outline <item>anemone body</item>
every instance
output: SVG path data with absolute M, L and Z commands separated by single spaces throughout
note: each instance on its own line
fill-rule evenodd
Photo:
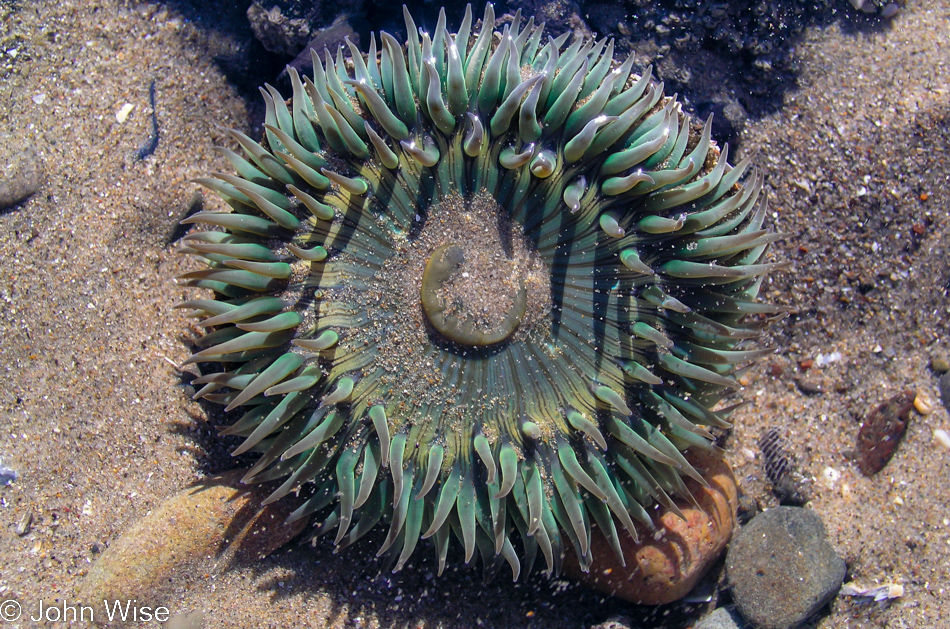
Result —
M 348 546 L 377 526 L 389 530 L 381 549 L 400 570 L 423 538 L 431 541 L 440 573 L 454 544 L 467 562 L 480 555 L 487 567 L 508 562 L 515 580 L 542 555 L 547 571 L 556 573 L 568 545 L 588 569 L 592 527 L 601 530 L 621 558 L 620 537 L 652 525 L 649 508 L 676 508 L 670 497 L 685 494 L 684 475 L 703 481 L 681 453 L 688 447 L 714 449 L 708 426 L 725 427 L 728 410 L 711 411 L 724 392 L 736 387 L 734 371 L 762 351 L 745 348 L 776 311 L 755 301 L 763 276 L 775 266 L 760 261 L 775 236 L 762 228 L 766 208 L 761 177 L 744 162 L 733 168 L 710 137 L 710 124 L 695 128 L 679 106 L 646 76 L 631 74 L 632 60 L 614 61 L 612 42 L 544 38 L 542 27 L 516 16 L 499 27 L 489 4 L 479 27 L 468 8 L 457 34 L 448 32 L 443 11 L 433 33 L 421 32 L 406 13 L 406 44 L 383 32 L 364 55 L 354 46 L 314 59 L 313 79 L 289 71 L 294 92 L 289 102 L 268 85 L 265 138 L 259 143 L 232 131 L 242 153 L 221 149 L 236 171 L 198 180 L 223 198 L 229 211 L 199 213 L 186 221 L 211 227 L 188 235 L 183 250 L 203 259 L 208 268 L 181 276 L 184 285 L 213 290 L 213 298 L 185 302 L 206 332 L 189 362 L 202 364 L 199 396 L 244 413 L 223 432 L 246 438 L 236 452 L 260 453 L 245 481 L 283 481 L 268 502 L 300 489 L 306 499 L 291 518 L 315 517 L 317 534 L 331 533 L 337 546 Z

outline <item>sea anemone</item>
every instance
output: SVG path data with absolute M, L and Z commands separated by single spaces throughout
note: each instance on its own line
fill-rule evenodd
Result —
M 592 529 L 600 529 L 622 561 L 621 531 L 637 539 L 636 521 L 649 528 L 654 505 L 677 510 L 670 496 L 688 496 L 683 476 L 704 480 L 681 453 L 688 448 L 717 449 L 707 427 L 727 427 L 728 410 L 711 410 L 725 392 L 736 388 L 735 369 L 763 352 L 745 347 L 777 310 L 755 301 L 763 278 L 776 265 L 760 261 L 777 235 L 762 228 L 767 209 L 762 177 L 744 160 L 733 168 L 710 137 L 710 121 L 697 127 L 649 76 L 632 74 L 633 60 L 615 61 L 613 41 L 543 37 L 543 28 L 517 14 L 498 26 L 490 3 L 479 27 L 469 6 L 456 35 L 447 31 L 444 10 L 433 32 L 418 29 L 406 11 L 406 44 L 383 32 L 364 55 L 353 45 L 313 57 L 313 79 L 288 70 L 293 93 L 289 101 L 267 85 L 265 133 L 260 144 L 237 130 L 229 133 L 243 152 L 218 148 L 236 172 L 196 180 L 226 201 L 227 211 L 201 211 L 184 221 L 211 226 L 186 236 L 182 250 L 201 258 L 209 268 L 182 274 L 181 285 L 213 290 L 213 297 L 183 303 L 206 331 L 187 363 L 203 365 L 198 397 L 244 413 L 222 433 L 245 438 L 234 454 L 260 453 L 244 481 L 284 480 L 266 503 L 298 491 L 304 500 L 291 519 L 316 516 L 316 535 L 334 531 L 335 545 L 345 548 L 378 526 L 389 528 L 380 551 L 401 570 L 422 539 L 431 540 L 440 573 L 455 538 L 467 564 L 478 554 L 487 568 L 507 561 L 516 580 L 542 553 L 548 572 L 558 573 L 568 544 L 587 570 Z

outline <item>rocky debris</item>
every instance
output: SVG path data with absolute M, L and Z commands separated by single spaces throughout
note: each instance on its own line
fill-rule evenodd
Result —
M 747 626 L 742 621 L 741 617 L 734 609 L 722 607 L 715 610 L 695 625 L 694 629 L 742 629 Z
M 100 556 L 89 572 L 80 590 L 80 598 L 84 601 L 136 599 L 156 603 L 190 574 L 217 574 L 236 564 L 257 561 L 273 552 L 298 534 L 306 524 L 306 518 L 287 526 L 283 522 L 295 507 L 293 500 L 281 500 L 262 509 L 259 504 L 273 490 L 270 485 L 241 486 L 240 479 L 245 471 L 236 470 L 204 481 L 173 496 L 140 520 Z
M 831 600 L 838 591 L 846 573 L 846 565 L 826 540 L 824 526 L 819 516 L 812 511 L 796 507 L 778 507 L 763 512 L 740 530 L 729 549 L 726 561 L 727 577 L 738 609 L 742 616 L 758 629 L 789 629 L 799 626 Z
M 629 629 L 633 626 L 631 620 L 623 616 L 612 616 L 602 623 L 591 626 L 591 629 Z
M 868 413 L 859 431 L 857 438 L 856 456 L 858 467 L 864 475 L 870 476 L 880 471 L 892 457 L 905 433 L 917 393 L 912 390 L 907 390 L 891 398 Z
M 320 14 L 321 2 L 291 3 L 270 0 L 254 0 L 247 11 L 247 18 L 254 35 L 268 51 L 293 57 L 307 44 L 311 37 L 312 24 Z
M 544 23 L 546 33 L 557 34 L 571 31 L 574 37 L 592 37 L 593 33 L 582 16 L 586 13 L 587 6 L 582 8 L 579 1 L 571 0 L 509 0 L 509 13 L 513 14 L 520 9 L 524 18 L 534 17 L 536 23 Z M 502 12 L 495 13 L 499 18 L 503 18 Z M 476 10 L 475 4 L 472 11 Z
M 351 0 L 344 5 L 327 4 L 317 0 L 309 2 L 301 2 L 293 0 L 254 0 L 247 11 L 247 18 L 255 37 L 270 52 L 294 58 L 303 52 L 309 56 L 308 48 L 314 47 L 313 40 L 325 41 L 315 48 L 321 53 L 324 45 L 331 46 L 331 50 L 343 43 L 343 37 L 328 37 L 327 33 L 335 32 L 333 27 L 340 23 L 346 23 L 351 16 L 361 15 L 363 11 L 363 0 Z M 359 38 L 351 29 L 350 40 L 357 44 Z
M 42 162 L 35 152 L 30 146 L 16 152 L 12 155 L 2 155 L 3 160 L 0 179 L 0 212 L 10 209 L 22 203 L 41 189 L 45 179 L 45 170 Z
M 340 14 L 330 25 L 313 31 L 312 37 L 303 49 L 288 66 L 294 68 L 301 74 L 312 76 L 313 68 L 311 50 L 315 51 L 322 59 L 324 49 L 334 51 L 339 46 L 344 45 L 347 40 L 360 48 L 360 37 L 347 14 Z M 290 81 L 285 68 L 279 79 L 281 85 L 289 85 Z
M 665 512 L 655 523 L 657 529 L 653 532 L 638 527 L 640 542 L 636 543 L 626 534 L 620 534 L 621 547 L 626 560 L 626 567 L 621 565 L 605 538 L 596 530 L 592 533 L 591 548 L 595 568 L 589 573 L 582 573 L 575 557 L 571 553 L 566 557 L 564 571 L 568 576 L 600 591 L 641 605 L 661 605 L 678 600 L 690 591 L 720 556 L 731 536 L 735 525 L 738 500 L 736 481 L 728 464 L 707 453 L 690 451 L 688 458 L 710 485 L 707 489 L 691 479 L 685 482 L 697 504 L 681 499 L 675 501 L 686 519 L 670 511 Z

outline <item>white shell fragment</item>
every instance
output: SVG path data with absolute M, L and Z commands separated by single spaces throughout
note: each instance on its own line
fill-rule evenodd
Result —
M 845 584 L 841 587 L 840 594 L 845 596 L 874 598 L 872 599 L 877 602 L 903 597 L 904 592 L 904 587 L 900 584 L 886 584 L 879 586 L 867 588 L 853 583 L 854 582 Z
M 130 114 L 134 107 L 133 103 L 125 103 L 116 113 L 115 117 L 116 117 L 117 122 L 121 124 L 125 122 Z

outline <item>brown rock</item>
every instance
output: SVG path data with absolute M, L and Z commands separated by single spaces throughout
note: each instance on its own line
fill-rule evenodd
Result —
M 289 525 L 282 524 L 294 507 L 291 500 L 281 500 L 262 509 L 258 506 L 273 488 L 268 485 L 240 485 L 243 470 L 235 470 L 206 480 L 173 496 L 137 522 L 105 551 L 92 567 L 80 590 L 80 599 L 86 601 L 138 599 L 155 603 L 173 589 L 179 579 L 196 574 L 216 574 L 238 563 L 254 561 L 267 556 L 301 532 L 306 523 L 306 518 Z
M 916 394 L 914 390 L 907 390 L 894 396 L 868 413 L 858 433 L 856 450 L 858 467 L 864 475 L 870 476 L 880 471 L 892 457 L 905 433 Z
M 634 543 L 629 536 L 621 533 L 621 542 L 627 566 L 622 566 L 599 531 L 592 531 L 591 550 L 593 554 L 593 567 L 589 573 L 581 572 L 575 556 L 569 553 L 565 560 L 564 572 L 569 576 L 600 591 L 642 605 L 660 605 L 679 600 L 691 590 L 723 552 L 735 526 L 738 501 L 736 481 L 728 464 L 705 452 L 691 451 L 686 456 L 709 483 L 708 489 L 693 480 L 685 481 L 699 507 L 681 499 L 675 501 L 685 517 L 685 521 L 672 512 L 664 512 L 656 523 L 656 530 L 652 532 L 638 525 L 639 543 Z

